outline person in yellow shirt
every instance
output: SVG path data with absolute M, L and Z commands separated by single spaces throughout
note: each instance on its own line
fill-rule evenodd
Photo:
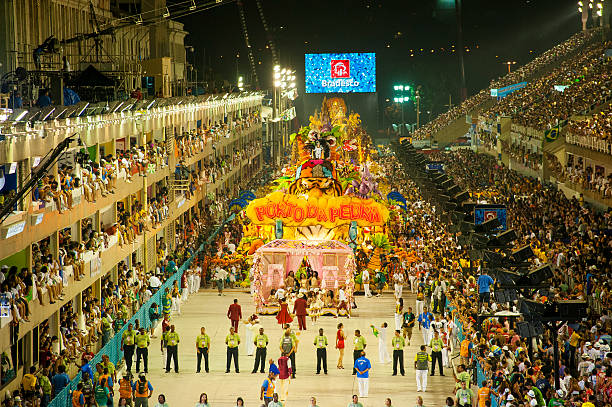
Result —
M 143 360 L 144 368 L 144 372 L 148 374 L 148 347 L 150 343 L 149 335 L 145 331 L 144 327 L 140 327 L 139 332 L 135 337 L 136 349 L 137 358 L 136 363 L 136 373 L 140 373 L 140 367 L 141 359 Z
M 27 399 L 34 396 L 36 391 L 37 385 L 37 377 L 35 376 L 36 368 L 35 366 L 30 366 L 29 373 L 24 375 L 22 379 L 21 385 L 24 391 L 25 397 Z
M 197 362 L 197 369 L 196 373 L 199 373 L 201 370 L 201 360 L 204 356 L 205 366 L 205 370 L 207 374 L 209 371 L 209 361 L 208 357 L 210 349 L 210 337 L 206 334 L 205 327 L 201 327 L 201 334 L 197 336 L 196 340 Z
M 234 328 L 231 327 L 229 333 L 226 337 L 225 342 L 227 344 L 226 365 L 226 373 L 230 373 L 230 365 L 233 357 L 234 362 L 235 372 L 239 374 L 238 353 L 238 346 L 240 343 L 240 338 L 238 334 L 234 332 Z
M 175 326 L 171 324 L 170 331 L 166 335 L 167 347 L 166 373 L 170 372 L 170 365 L 173 358 L 174 362 L 174 369 L 175 373 L 179 373 L 178 356 L 178 345 L 180 341 L 179 334 L 175 330 Z

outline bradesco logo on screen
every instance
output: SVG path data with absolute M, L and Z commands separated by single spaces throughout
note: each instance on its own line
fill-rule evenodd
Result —
M 331 80 L 327 80 L 323 79 L 321 82 L 321 87 L 357 87 L 361 84 L 352 78 L 350 72 L 350 59 L 331 59 L 330 64 L 330 74 Z

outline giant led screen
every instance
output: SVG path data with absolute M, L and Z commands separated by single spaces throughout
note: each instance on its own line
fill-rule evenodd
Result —
M 361 93 L 376 92 L 376 57 L 375 53 L 328 53 L 324 54 L 305 54 L 305 93 Z

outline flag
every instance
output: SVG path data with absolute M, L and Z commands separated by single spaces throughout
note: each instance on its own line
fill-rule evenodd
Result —
M 545 140 L 551 142 L 557 140 L 558 136 L 559 136 L 560 130 L 559 125 L 556 126 L 550 129 L 545 132 Z

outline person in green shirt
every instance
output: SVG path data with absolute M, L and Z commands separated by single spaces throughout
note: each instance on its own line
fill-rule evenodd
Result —
M 229 333 L 226 337 L 225 342 L 227 346 L 226 359 L 226 373 L 230 373 L 230 365 L 233 357 L 235 372 L 238 373 L 239 373 L 238 350 L 238 347 L 240 343 L 240 338 L 238 334 L 234 332 L 234 328 L 231 326 Z
M 397 376 L 397 368 L 399 362 L 401 376 L 405 376 L 404 361 L 404 357 L 403 350 L 405 346 L 405 340 L 401 334 L 400 330 L 396 330 L 395 335 L 392 339 L 393 357 L 393 376 Z
M 357 395 L 353 395 L 352 398 L 352 402 L 348 404 L 348 407 L 363 407 L 363 404 L 358 401 L 358 397 Z
M 175 326 L 171 324 L 170 328 L 170 332 L 166 333 L 167 347 L 166 374 L 170 371 L 170 365 L 172 360 L 174 360 L 174 369 L 175 373 L 179 373 L 178 356 L 178 345 L 180 341 L 179 334 L 175 330 Z
M 470 374 L 466 371 L 466 369 L 465 365 L 461 364 L 457 367 L 457 374 L 455 375 L 456 383 L 456 387 L 455 385 L 456 390 L 461 388 L 461 383 L 464 382 L 466 383 L 466 386 L 469 390 L 471 383 L 471 378 Z
M 256 354 L 255 361 L 252 373 L 256 373 L 260 368 L 260 373 L 265 373 L 265 365 L 267 353 L 267 345 L 269 342 L 268 336 L 264 334 L 264 328 L 259 328 L 259 334 L 254 337 L 254 343 L 256 347 Z
M 457 407 L 472 407 L 475 399 L 473 391 L 468 387 L 466 381 L 461 381 L 460 384 L 461 388 L 457 390 L 456 395 Z
M 109 400 L 110 392 L 109 387 L 98 384 L 96 384 L 94 392 L 94 397 L 98 406 L 107 406 Z
M 327 367 L 327 357 L 326 348 L 328 345 L 328 340 L 324 333 L 323 328 L 319 328 L 319 335 L 315 337 L 314 342 L 315 347 L 316 345 L 317 351 L 317 370 L 316 374 L 320 374 L 321 368 L 321 363 L 323 366 L 324 374 L 328 374 Z
M 135 345 L 136 331 L 132 329 L 134 324 L 130 323 L 127 328 L 122 335 L 121 349 L 124 353 L 124 357 L 126 364 L 127 371 L 131 373 L 132 366 L 134 353 L 135 349 Z
M 538 406 L 543 407 L 547 406 L 546 405 L 544 398 L 539 388 L 534 385 L 531 388 L 527 394 L 529 397 L 534 398 L 536 399 Z
M 154 332 L 158 325 L 161 318 L 161 316 L 158 310 L 158 305 L 157 303 L 153 303 L 149 309 L 148 314 L 151 325 L 150 330 L 150 334 L 152 338 L 155 338 L 154 333 Z
M 564 398 L 565 394 L 564 390 L 560 389 L 558 389 L 555 394 L 555 396 L 550 399 L 547 407 L 560 407 L 564 406 L 565 402 Z
M 366 347 L 367 346 L 365 338 L 361 335 L 360 330 L 355 330 L 354 346 L 353 353 L 353 366 L 355 365 L 355 361 L 361 356 L 361 353 Z M 356 376 L 356 370 L 354 366 L 352 374 Z
M 150 343 L 149 335 L 145 331 L 144 327 L 141 327 L 138 334 L 135 336 L 136 350 L 137 357 L 136 366 L 136 373 L 140 373 L 140 367 L 141 359 L 143 360 L 144 368 L 144 372 L 148 374 L 148 347 Z
M 209 361 L 208 357 L 210 348 L 210 337 L 206 334 L 205 327 L 201 327 L 201 334 L 196 337 L 197 364 L 197 368 L 196 373 L 200 373 L 201 369 L 201 360 L 204 356 L 205 366 L 205 370 L 207 374 L 209 371 Z
M 112 332 L 112 328 L 111 323 L 109 317 L 106 313 L 107 312 L 102 312 L 101 324 L 102 328 L 102 346 L 103 348 L 110 339 Z
M 433 376 L 435 375 L 435 371 L 436 359 L 438 362 L 439 369 L 440 373 L 440 376 L 444 376 L 443 368 L 442 363 L 442 349 L 444 345 L 443 341 L 439 336 L 438 331 L 434 331 L 434 337 L 430 341 L 429 345 L 431 348 L 432 370 L 430 375 Z

